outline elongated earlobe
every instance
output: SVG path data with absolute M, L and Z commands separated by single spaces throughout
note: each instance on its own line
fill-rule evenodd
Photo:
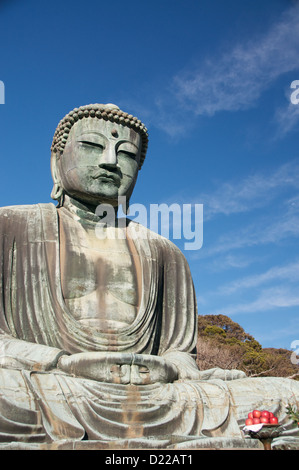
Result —
M 63 205 L 64 197 L 65 192 L 62 186 L 58 168 L 57 167 L 57 159 L 60 158 L 59 154 L 55 152 L 52 152 L 51 157 L 51 171 L 54 184 L 51 194 L 51 198 L 58 201 L 58 207 L 62 206 Z

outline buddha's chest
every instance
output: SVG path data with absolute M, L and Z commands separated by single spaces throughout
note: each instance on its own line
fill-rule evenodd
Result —
M 122 327 L 132 323 L 136 316 L 140 300 L 139 285 L 139 259 L 133 244 L 126 239 L 118 238 L 116 233 L 104 239 L 97 238 L 95 230 L 91 227 L 83 227 L 70 220 L 62 220 L 60 224 L 60 259 L 62 292 L 66 303 L 70 311 L 76 319 L 83 323 L 96 328 L 107 328 Z

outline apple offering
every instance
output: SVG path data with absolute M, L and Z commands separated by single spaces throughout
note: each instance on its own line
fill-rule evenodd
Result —
M 274 424 L 272 425 L 278 424 L 278 418 L 271 412 L 264 410 L 265 411 L 255 410 L 251 411 L 253 412 L 248 413 L 248 417 L 245 421 L 245 426 L 249 426 L 257 424 Z

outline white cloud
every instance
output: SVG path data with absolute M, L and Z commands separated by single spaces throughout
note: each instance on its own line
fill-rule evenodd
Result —
M 278 125 L 278 131 L 275 138 L 280 138 L 297 127 L 299 131 L 299 104 L 293 104 L 288 100 L 287 104 L 283 107 L 278 108 L 275 113 L 274 119 Z
M 218 289 L 218 294 L 222 294 L 229 295 L 238 291 L 247 289 L 258 288 L 262 285 L 268 283 L 279 282 L 281 286 L 281 281 L 288 281 L 288 283 L 293 284 L 295 281 L 297 286 L 299 279 L 299 261 L 295 261 L 294 263 L 290 263 L 286 265 L 282 266 L 275 266 L 262 273 L 256 274 L 249 276 L 244 277 L 223 285 Z
M 299 294 L 287 286 L 279 287 L 275 286 L 268 289 L 263 290 L 257 298 L 253 301 L 229 305 L 220 309 L 211 312 L 211 314 L 224 314 L 230 316 L 238 314 L 263 312 L 280 308 L 299 307 Z
M 148 103 L 146 108 L 140 108 L 139 100 L 129 104 L 134 113 L 143 117 L 149 125 L 161 129 L 173 139 L 178 138 L 187 133 L 197 125 L 195 116 L 212 116 L 221 111 L 234 111 L 250 109 L 256 105 L 261 95 L 282 75 L 294 71 L 299 71 L 298 55 L 299 45 L 299 3 L 287 9 L 278 20 L 264 34 L 254 37 L 249 41 L 240 41 L 225 52 L 217 54 L 204 60 L 194 58 L 192 63 L 187 63 L 177 71 L 175 75 L 166 80 L 166 86 L 159 84 L 153 93 L 152 88 L 148 94 Z M 274 121 L 282 126 L 276 137 L 282 136 L 293 128 L 299 120 L 297 106 L 291 107 L 286 106 L 278 109 L 274 117 Z M 142 96 L 143 102 L 147 98 Z M 287 96 L 287 105 L 290 100 Z
M 166 201 L 168 204 L 175 203 L 181 204 L 188 203 L 200 203 L 204 205 L 204 221 L 206 222 L 220 215 L 231 216 L 229 215 L 245 213 L 261 208 L 265 207 L 279 198 L 280 203 L 282 194 L 285 198 L 285 191 L 298 190 L 299 172 L 299 160 L 291 160 L 279 166 L 267 171 L 257 171 L 242 179 L 216 182 L 210 192 L 203 193 L 199 193 L 193 196 L 189 193 L 177 193 L 173 195 Z M 299 194 L 287 203 L 294 207 L 299 205 Z
M 264 207 L 278 197 L 279 194 L 287 188 L 297 188 L 299 177 L 299 162 L 295 161 L 290 161 L 267 173 L 257 172 L 239 181 L 232 181 L 219 184 L 216 191 L 204 194 L 200 194 L 197 198 L 198 201 L 204 204 L 204 215 L 206 221 L 219 214 L 223 214 L 227 215 L 251 211 L 259 207 Z
M 235 111 L 249 108 L 253 106 L 264 91 L 281 75 L 298 69 L 299 29 L 299 6 L 294 6 L 283 15 L 280 21 L 275 24 L 262 36 L 254 39 L 246 44 L 238 44 L 225 54 L 207 61 L 194 69 L 178 73 L 174 79 L 174 88 L 175 96 L 182 106 L 193 111 L 196 115 L 212 115 L 220 111 Z
M 238 231 L 234 230 L 227 232 L 223 235 L 210 247 L 206 247 L 205 242 L 202 249 L 194 257 L 206 258 L 234 250 L 268 244 L 276 244 L 289 237 L 299 237 L 299 214 L 284 214 L 273 217 L 268 217 L 264 216 L 247 226 L 241 228 Z
M 209 193 L 201 194 L 194 198 L 194 202 L 203 203 L 203 227 L 204 237 L 202 249 L 190 256 L 191 260 L 200 259 L 209 259 L 209 269 L 218 270 L 224 267 L 240 268 L 248 266 L 257 260 L 257 256 L 251 254 L 249 260 L 248 253 L 244 254 L 239 250 L 251 247 L 257 247 L 269 244 L 274 245 L 286 240 L 299 237 L 299 196 L 298 192 L 299 170 L 299 162 L 292 160 L 267 173 L 258 172 L 242 180 L 236 181 L 232 180 L 218 185 L 216 190 Z M 218 232 L 212 233 L 212 238 L 208 238 L 213 226 L 206 225 L 214 219 L 218 222 Z M 220 231 L 222 221 L 218 217 L 225 215 L 224 225 L 225 229 Z M 244 218 L 238 218 L 243 214 L 249 214 L 244 225 Z M 176 202 L 185 203 L 182 198 Z M 215 239 L 215 233 L 219 236 Z
M 299 338 L 299 318 L 292 319 L 292 318 L 285 321 L 283 327 L 276 328 L 269 330 L 269 327 L 267 327 L 266 332 L 264 330 L 259 336 L 259 340 L 262 344 L 265 342 L 272 342 L 276 340 L 279 340 L 280 347 L 282 347 L 282 339 L 289 338 L 290 340 L 289 344 L 284 345 L 288 349 L 293 349 L 292 345 L 292 341 Z
M 221 256 L 214 259 L 209 260 L 205 269 L 214 272 L 218 272 L 229 269 L 233 268 L 234 269 L 242 269 L 247 268 L 254 263 L 261 263 L 264 258 L 260 256 L 255 256 L 247 254 L 239 254 L 226 253 Z

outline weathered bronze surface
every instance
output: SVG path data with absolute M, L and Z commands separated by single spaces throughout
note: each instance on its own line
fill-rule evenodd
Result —
M 293 436 L 285 409 L 289 402 L 296 404 L 299 400 L 299 382 L 276 378 L 246 378 L 242 372 L 217 369 L 199 372 L 194 359 L 196 341 L 197 309 L 191 274 L 186 260 L 178 248 L 165 238 L 153 235 L 148 229 L 128 220 L 125 224 L 111 225 L 103 229 L 106 236 L 101 238 L 97 230 L 101 217 L 97 211 L 98 204 L 110 204 L 115 218 L 120 197 L 130 198 L 146 153 L 147 131 L 141 122 L 112 105 L 94 105 L 75 109 L 60 122 L 53 140 L 51 165 L 54 184 L 52 196 L 59 203 L 7 207 L 0 209 L 0 325 L 1 331 L 0 354 L 0 449 L 29 449 L 181 448 L 247 448 L 261 445 L 258 440 L 245 439 L 242 430 L 247 413 L 254 408 L 267 409 L 275 413 L 288 432 L 278 438 L 287 446 L 298 446 L 298 437 Z

